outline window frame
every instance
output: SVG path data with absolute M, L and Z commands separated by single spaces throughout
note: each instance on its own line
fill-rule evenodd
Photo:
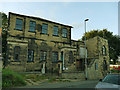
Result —
M 23 29 L 23 19 L 17 18 L 16 19 L 15 30 L 19 30 L 22 31 Z M 18 25 L 17 20 L 21 20 L 22 22 L 22 24 L 19 24 Z M 21 29 L 17 28 L 17 26 L 21 26 Z
M 42 34 L 47 34 L 48 32 L 48 24 L 43 23 L 42 26 L 42 31 L 41 32 Z M 43 25 L 47 25 L 47 28 L 43 28 Z M 47 32 L 44 33 L 43 30 Z
M 99 64 L 95 63 L 95 70 L 98 70 L 98 65 Z
M 68 63 L 72 64 L 74 62 L 74 58 L 73 51 L 69 51 L 69 59 Z
M 58 26 L 54 25 L 53 28 L 53 36 L 59 36 L 59 27 Z M 55 28 L 57 27 L 57 31 Z M 57 34 L 56 35 L 56 33 L 57 33 Z
M 106 48 L 103 44 L 102 49 L 102 55 L 105 55 L 106 57 Z
M 53 63 L 57 63 L 59 58 L 59 56 L 57 55 L 59 55 L 57 51 L 53 51 L 52 54 L 52 61 Z M 53 59 L 54 59 L 54 60 L 53 61 Z M 56 59 L 56 60 L 55 61 L 55 59 Z
M 67 38 L 68 31 L 67 28 L 63 28 L 62 31 L 62 36 L 63 38 Z M 64 31 L 65 29 L 66 31 L 67 32 Z
M 14 49 L 14 60 L 15 62 L 19 62 L 20 60 L 20 46 L 15 46 Z M 18 59 L 15 58 L 16 54 L 18 55 Z M 16 51 L 16 47 L 17 48 L 19 49 L 17 53 Z
M 36 23 L 35 21 L 30 20 L 29 24 L 29 32 L 35 32 L 36 28 Z M 35 23 L 35 26 L 30 26 L 34 24 L 30 24 L 30 23 L 32 23 L 30 22 Z M 33 30 L 35 31 L 31 31 L 30 28 L 30 27 L 35 29 Z
M 27 55 L 28 59 L 27 57 L 27 62 L 34 62 L 34 50 L 30 49 L 28 49 L 28 57 Z M 31 57 L 30 60 L 32 57 L 32 60 L 33 61 L 29 60 L 29 50 L 30 52 Z M 33 51 L 33 55 L 31 55 L 31 51 Z
M 47 51 L 41 50 L 40 53 L 40 61 L 46 61 L 47 59 Z M 46 53 L 46 54 L 45 55 L 45 53 Z
M 108 69 L 107 62 L 104 58 L 103 65 L 103 71 L 107 71 Z

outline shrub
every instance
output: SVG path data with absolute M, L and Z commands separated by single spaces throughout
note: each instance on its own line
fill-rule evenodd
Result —
M 56 78 L 51 78 L 47 81 L 49 82 L 53 82 L 56 81 Z
M 21 75 L 11 70 L 7 69 L 3 69 L 2 72 L 2 87 L 4 88 L 8 87 L 12 87 L 19 86 L 26 85 L 26 82 L 24 81 L 24 77 Z
M 114 69 L 110 71 L 113 73 L 120 73 L 120 70 L 116 70 Z

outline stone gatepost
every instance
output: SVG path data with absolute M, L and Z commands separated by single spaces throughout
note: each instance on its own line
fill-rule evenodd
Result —
M 62 60 L 58 61 L 58 64 L 59 74 L 63 73 L 62 72 L 62 61 L 60 61 Z
M 42 70 L 42 74 L 45 74 L 45 68 L 46 62 L 44 60 L 42 67 L 43 65 Z

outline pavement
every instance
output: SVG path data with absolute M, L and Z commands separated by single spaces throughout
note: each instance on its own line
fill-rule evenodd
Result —
M 28 85 L 20 87 L 16 87 L 19 88 L 94 88 L 98 82 L 100 80 L 78 80 L 74 81 L 74 80 L 70 82 L 43 82 L 38 85 Z

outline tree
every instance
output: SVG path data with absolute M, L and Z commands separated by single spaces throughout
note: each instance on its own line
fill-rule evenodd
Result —
M 92 38 L 96 36 L 98 36 L 103 37 L 103 38 L 108 40 L 109 48 L 109 53 L 110 59 L 113 59 L 113 63 L 115 64 L 117 59 L 118 59 L 118 56 L 120 56 L 120 47 L 119 49 L 120 41 L 120 36 L 116 35 L 113 35 L 113 32 L 108 31 L 107 29 L 102 29 L 104 30 L 94 30 L 87 32 L 86 33 L 86 39 Z M 82 38 L 82 40 L 85 40 L 85 33 Z
M 0 12 L 0 59 L 2 56 L 2 42 L 1 38 L 2 40 L 1 36 L 1 32 L 2 28 L 1 30 L 2 24 L 2 16 Z
M 1 13 L 2 15 L 2 55 L 3 59 L 2 57 L 3 63 L 3 67 L 4 69 L 7 64 L 8 63 L 7 58 L 7 37 L 8 23 L 8 19 L 6 14 L 5 13 Z

